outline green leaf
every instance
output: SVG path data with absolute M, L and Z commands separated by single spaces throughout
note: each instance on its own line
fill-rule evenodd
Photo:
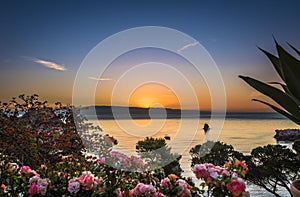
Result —
M 288 95 L 282 91 L 274 87 L 262 82 L 252 78 L 243 76 L 238 76 L 241 78 L 247 83 L 258 91 L 271 98 L 272 99 L 282 107 L 296 117 L 296 118 L 300 119 L 300 110 L 298 104 Z
M 283 75 L 285 79 L 285 82 L 289 89 L 292 94 L 298 99 L 300 99 L 300 61 L 294 57 L 284 50 L 281 46 L 276 43 L 276 47 L 278 52 L 280 63 L 280 64 L 282 68 Z
M 280 85 L 286 93 L 290 93 L 289 89 L 288 88 L 285 84 L 278 82 L 269 82 L 269 84 L 273 84 Z
M 281 114 L 294 122 L 299 125 L 300 125 L 300 119 L 298 119 L 285 111 L 275 106 L 264 101 L 262 101 L 257 99 L 253 99 L 251 100 L 256 101 L 264 104 L 270 107 L 277 112 Z
M 286 93 L 287 94 L 298 104 L 299 107 L 300 104 L 300 100 L 298 99 L 293 95 L 292 94 L 286 85 L 282 83 L 278 82 L 271 82 L 268 84 L 277 84 L 281 86 Z
M 300 57 L 300 51 L 295 48 L 295 47 L 288 43 L 288 44 Z
M 279 58 L 268 52 L 263 49 L 258 47 L 269 59 L 273 65 L 275 69 L 283 81 L 285 81 L 284 76 L 282 72 L 282 69 L 280 63 Z

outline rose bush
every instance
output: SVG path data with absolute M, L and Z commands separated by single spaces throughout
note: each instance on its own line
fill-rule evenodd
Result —
M 246 164 L 238 160 L 226 162 L 224 166 L 216 166 L 210 163 L 198 164 L 194 165 L 194 173 L 197 179 L 201 179 L 205 181 L 200 184 L 200 188 L 203 193 L 206 192 L 204 188 L 207 187 L 207 195 L 216 196 L 232 196 L 236 197 L 241 196 L 246 196 L 250 195 L 246 191 L 246 187 L 243 179 L 248 170 Z
M 71 155 L 61 157 L 61 161 L 54 166 L 49 168 L 42 164 L 37 170 L 33 170 L 28 166 L 23 166 L 19 167 L 19 164 L 11 162 L 5 160 L 1 161 L 0 179 L 1 183 L 0 194 L 2 196 L 15 196 L 19 195 L 28 196 L 106 196 L 164 196 L 159 185 L 160 180 L 156 178 L 155 172 L 131 172 L 120 169 L 117 169 L 103 163 L 103 158 L 99 159 L 94 157 L 88 157 L 83 161 L 81 161 Z M 143 161 L 137 156 L 128 157 L 122 153 L 116 152 L 112 152 L 113 158 L 105 158 L 105 160 L 113 160 L 118 163 L 120 162 L 113 156 L 120 155 L 124 156 L 118 160 L 123 161 L 125 157 L 127 158 L 125 164 L 137 166 L 143 165 Z
M 111 152 L 112 157 L 100 158 L 88 156 L 83 161 L 71 155 L 63 156 L 60 161 L 54 167 L 48 167 L 42 164 L 38 169 L 33 170 L 28 166 L 22 166 L 17 162 L 13 162 L 9 159 L 4 157 L 4 160 L 0 162 L 1 166 L 0 177 L 1 182 L 0 193 L 1 196 L 15 196 L 19 195 L 28 196 L 117 196 L 122 197 L 155 196 L 159 197 L 166 196 L 190 197 L 195 196 L 247 196 L 246 188 L 243 179 L 248 170 L 247 166 L 242 162 L 238 160 L 227 162 L 222 167 L 214 165 L 210 163 L 198 164 L 194 165 L 194 171 L 196 178 L 205 180 L 198 188 L 193 186 L 186 180 L 174 174 L 170 174 L 166 177 L 162 176 L 158 171 L 145 172 L 131 171 L 127 171 L 121 168 L 117 169 L 103 162 L 109 160 L 121 163 L 125 160 L 123 164 L 127 166 L 138 165 L 143 165 L 143 161 L 137 156 L 128 157 L 122 153 L 116 152 Z M 121 156 L 123 157 L 116 157 L 116 155 Z

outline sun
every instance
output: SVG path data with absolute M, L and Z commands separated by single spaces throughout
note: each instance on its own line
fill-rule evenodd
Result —
M 170 89 L 163 85 L 156 83 L 147 83 L 137 88 L 131 95 L 129 101 L 129 105 L 138 107 L 149 108 L 157 106 L 157 104 L 166 108 L 176 108 L 179 106 L 179 102 L 177 97 L 176 96 Z

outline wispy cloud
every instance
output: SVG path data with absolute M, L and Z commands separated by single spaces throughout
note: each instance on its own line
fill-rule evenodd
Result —
M 111 81 L 114 79 L 108 78 L 101 78 L 91 77 L 87 77 L 92 80 L 103 81 Z
M 196 45 L 200 43 L 198 42 L 192 42 L 194 43 L 190 43 L 185 45 L 176 51 L 180 52 L 187 49 L 188 48 Z
M 44 66 L 45 67 L 60 71 L 64 71 L 67 70 L 64 65 L 58 64 L 54 62 L 50 61 L 48 61 L 36 58 L 29 58 L 34 62 Z

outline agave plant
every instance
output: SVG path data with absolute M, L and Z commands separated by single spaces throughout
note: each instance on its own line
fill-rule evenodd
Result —
M 285 116 L 297 124 L 300 125 L 300 68 L 300 61 L 289 53 L 281 46 L 275 41 L 278 56 L 276 56 L 260 48 L 259 48 L 269 59 L 282 80 L 282 82 L 275 82 L 265 83 L 247 76 L 238 76 L 241 78 L 247 83 L 255 89 L 275 101 L 280 107 L 275 106 L 265 101 L 254 99 L 253 100 L 264 104 L 270 107 L 277 112 Z M 296 48 L 289 44 L 289 45 L 300 57 L 300 51 L 296 49 Z

